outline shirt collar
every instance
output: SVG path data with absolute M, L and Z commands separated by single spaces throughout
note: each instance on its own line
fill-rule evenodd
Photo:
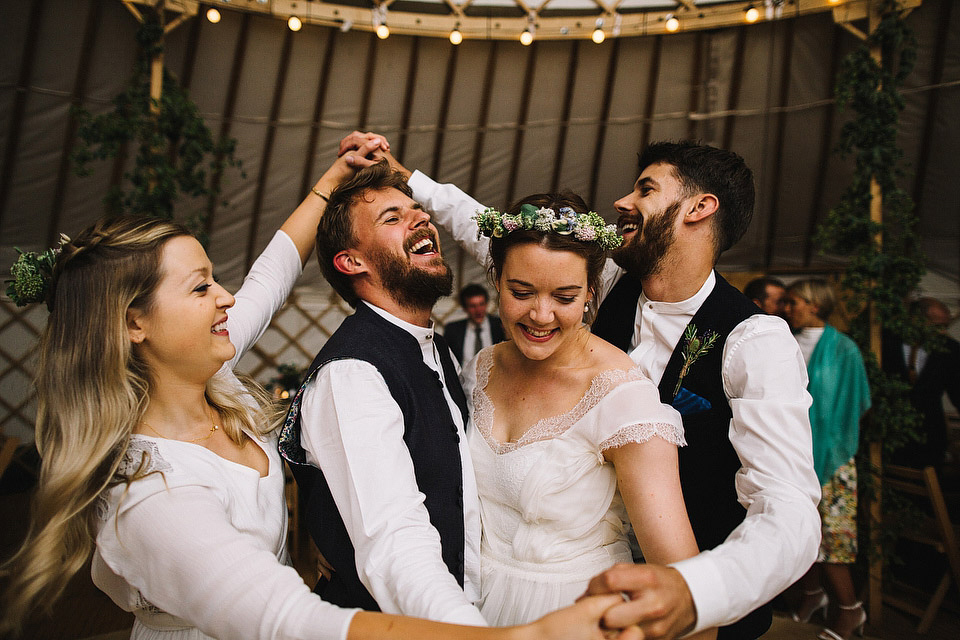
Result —
M 716 278 L 715 271 L 711 270 L 708 276 L 697 292 L 692 296 L 686 300 L 675 302 L 665 302 L 649 300 L 642 292 L 638 303 L 643 307 L 647 307 L 657 313 L 666 314 L 674 314 L 678 315 L 683 314 L 692 315 L 696 313 L 713 290 L 716 284 Z
M 434 324 L 431 319 L 428 327 L 422 327 L 411 324 L 368 302 L 360 299 L 360 303 L 366 305 L 372 310 L 386 320 L 391 323 L 407 332 L 417 339 L 421 345 L 430 344 L 433 342 Z

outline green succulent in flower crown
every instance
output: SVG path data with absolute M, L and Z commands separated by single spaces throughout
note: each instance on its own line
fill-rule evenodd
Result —
M 63 244 L 70 240 L 65 236 L 61 236 L 60 244 L 56 247 L 48 249 L 40 253 L 29 251 L 25 252 L 17 248 L 19 255 L 17 259 L 10 268 L 11 280 L 7 280 L 6 295 L 20 307 L 33 303 L 47 301 L 48 309 L 50 305 L 46 299 L 53 273 L 54 264 Z

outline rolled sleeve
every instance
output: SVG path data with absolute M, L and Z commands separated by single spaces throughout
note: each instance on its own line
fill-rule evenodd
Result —
M 452 184 L 440 184 L 416 170 L 407 181 L 413 192 L 414 199 L 422 205 L 432 216 L 434 223 L 444 229 L 469 253 L 481 264 L 485 264 L 488 256 L 489 248 L 489 238 L 482 236 L 478 237 L 478 228 L 472 216 L 486 207 Z
M 355 559 L 359 577 L 383 611 L 451 623 L 485 625 L 482 615 L 470 602 L 443 561 L 439 534 L 430 522 L 423 495 L 419 490 L 410 454 L 403 440 L 404 426 L 401 410 L 390 394 L 384 379 L 371 364 L 357 360 L 341 360 L 325 365 L 303 394 L 301 439 L 309 463 L 322 469 L 355 549 Z
M 735 480 L 739 501 L 748 511 L 745 519 L 720 546 L 673 565 L 681 572 L 692 594 L 699 618 L 693 631 L 730 624 L 772 599 L 801 576 L 815 560 L 820 541 L 820 523 L 817 508 L 821 493 L 813 465 L 806 369 L 796 341 L 781 318 L 756 315 L 739 324 L 728 336 L 723 355 L 723 383 L 733 414 L 728 435 L 742 463 Z

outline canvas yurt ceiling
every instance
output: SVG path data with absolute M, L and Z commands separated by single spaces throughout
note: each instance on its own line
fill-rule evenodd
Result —
M 213 132 L 235 138 L 243 168 L 223 174 L 223 197 L 208 219 L 211 256 L 226 283 L 237 283 L 250 261 L 335 156 L 339 138 L 356 129 L 383 132 L 403 164 L 459 186 L 489 205 L 500 206 L 529 193 L 565 188 L 581 194 L 599 212 L 612 220 L 612 202 L 632 187 L 637 151 L 653 140 L 692 138 L 738 151 L 754 170 L 758 193 L 756 216 L 745 238 L 722 258 L 722 269 L 791 272 L 835 266 L 838 262 L 818 254 L 812 233 L 848 183 L 851 164 L 831 153 L 844 118 L 833 102 L 832 87 L 839 60 L 860 42 L 855 34 L 866 30 L 865 1 L 794 0 L 741 2 L 641 0 L 547 0 L 538 5 L 524 0 L 394 0 L 378 7 L 366 0 L 335 3 L 304 0 L 239 0 L 202 2 L 167 0 L 165 64 L 185 85 Z M 136 14 L 154 2 L 110 0 L 22 0 L 0 2 L 0 168 L 0 256 L 6 269 L 16 247 L 40 250 L 63 232 L 73 234 L 103 213 L 102 197 L 131 164 L 104 161 L 86 178 L 74 174 L 70 155 L 76 144 L 75 104 L 102 114 L 128 79 L 135 53 Z M 956 281 L 960 270 L 960 186 L 955 159 L 960 146 L 960 8 L 951 0 L 912 0 L 909 21 L 920 42 L 918 65 L 908 81 L 900 136 L 905 155 L 903 184 L 916 201 L 929 268 Z M 461 258 L 447 242 L 460 282 L 479 279 L 479 266 Z M 324 289 L 315 265 L 304 277 L 306 286 Z M 177 215 L 186 217 L 206 203 L 183 201 Z M 535 37 L 530 47 L 519 44 L 519 34 L 530 27 Z M 372 27 L 385 21 L 392 34 L 381 40 Z M 599 25 L 606 38 L 597 45 L 589 38 Z M 447 38 L 456 27 L 464 34 L 458 46 Z M 745 10 L 758 8 L 757 21 L 747 24 Z M 287 26 L 292 15 L 302 22 L 296 33 Z M 675 33 L 666 31 L 670 16 L 679 20 Z M 205 16 L 211 8 L 219 10 L 216 24 Z

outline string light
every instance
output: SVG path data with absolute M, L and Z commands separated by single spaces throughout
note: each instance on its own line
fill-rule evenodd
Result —
M 666 30 L 669 32 L 675 32 L 679 29 L 680 23 L 678 19 L 672 14 L 668 14 L 665 25 Z
M 294 15 L 289 17 L 287 24 L 290 30 L 294 32 L 301 30 L 302 26 L 302 22 L 300 18 Z
M 457 25 L 449 34 L 449 39 L 452 45 L 457 45 L 461 44 L 463 40 L 463 36 Z
M 219 11 L 215 8 L 211 7 L 206 11 L 206 17 L 210 23 L 217 24 L 221 19 L 221 15 Z
M 534 41 L 534 36 L 532 32 L 528 28 L 523 31 L 520 35 L 519 39 L 521 44 L 525 46 L 529 46 Z
M 602 28 L 603 26 L 603 18 L 598 18 L 595 25 L 595 29 L 592 34 L 591 38 L 594 43 L 599 44 L 603 42 L 605 38 L 605 34 Z
M 385 39 L 389 37 L 390 33 L 388 26 L 384 23 L 379 25 L 376 30 L 377 37 L 381 39 Z
M 751 23 L 755 23 L 759 19 L 760 13 L 753 5 L 749 5 L 745 12 L 745 18 L 746 22 Z

